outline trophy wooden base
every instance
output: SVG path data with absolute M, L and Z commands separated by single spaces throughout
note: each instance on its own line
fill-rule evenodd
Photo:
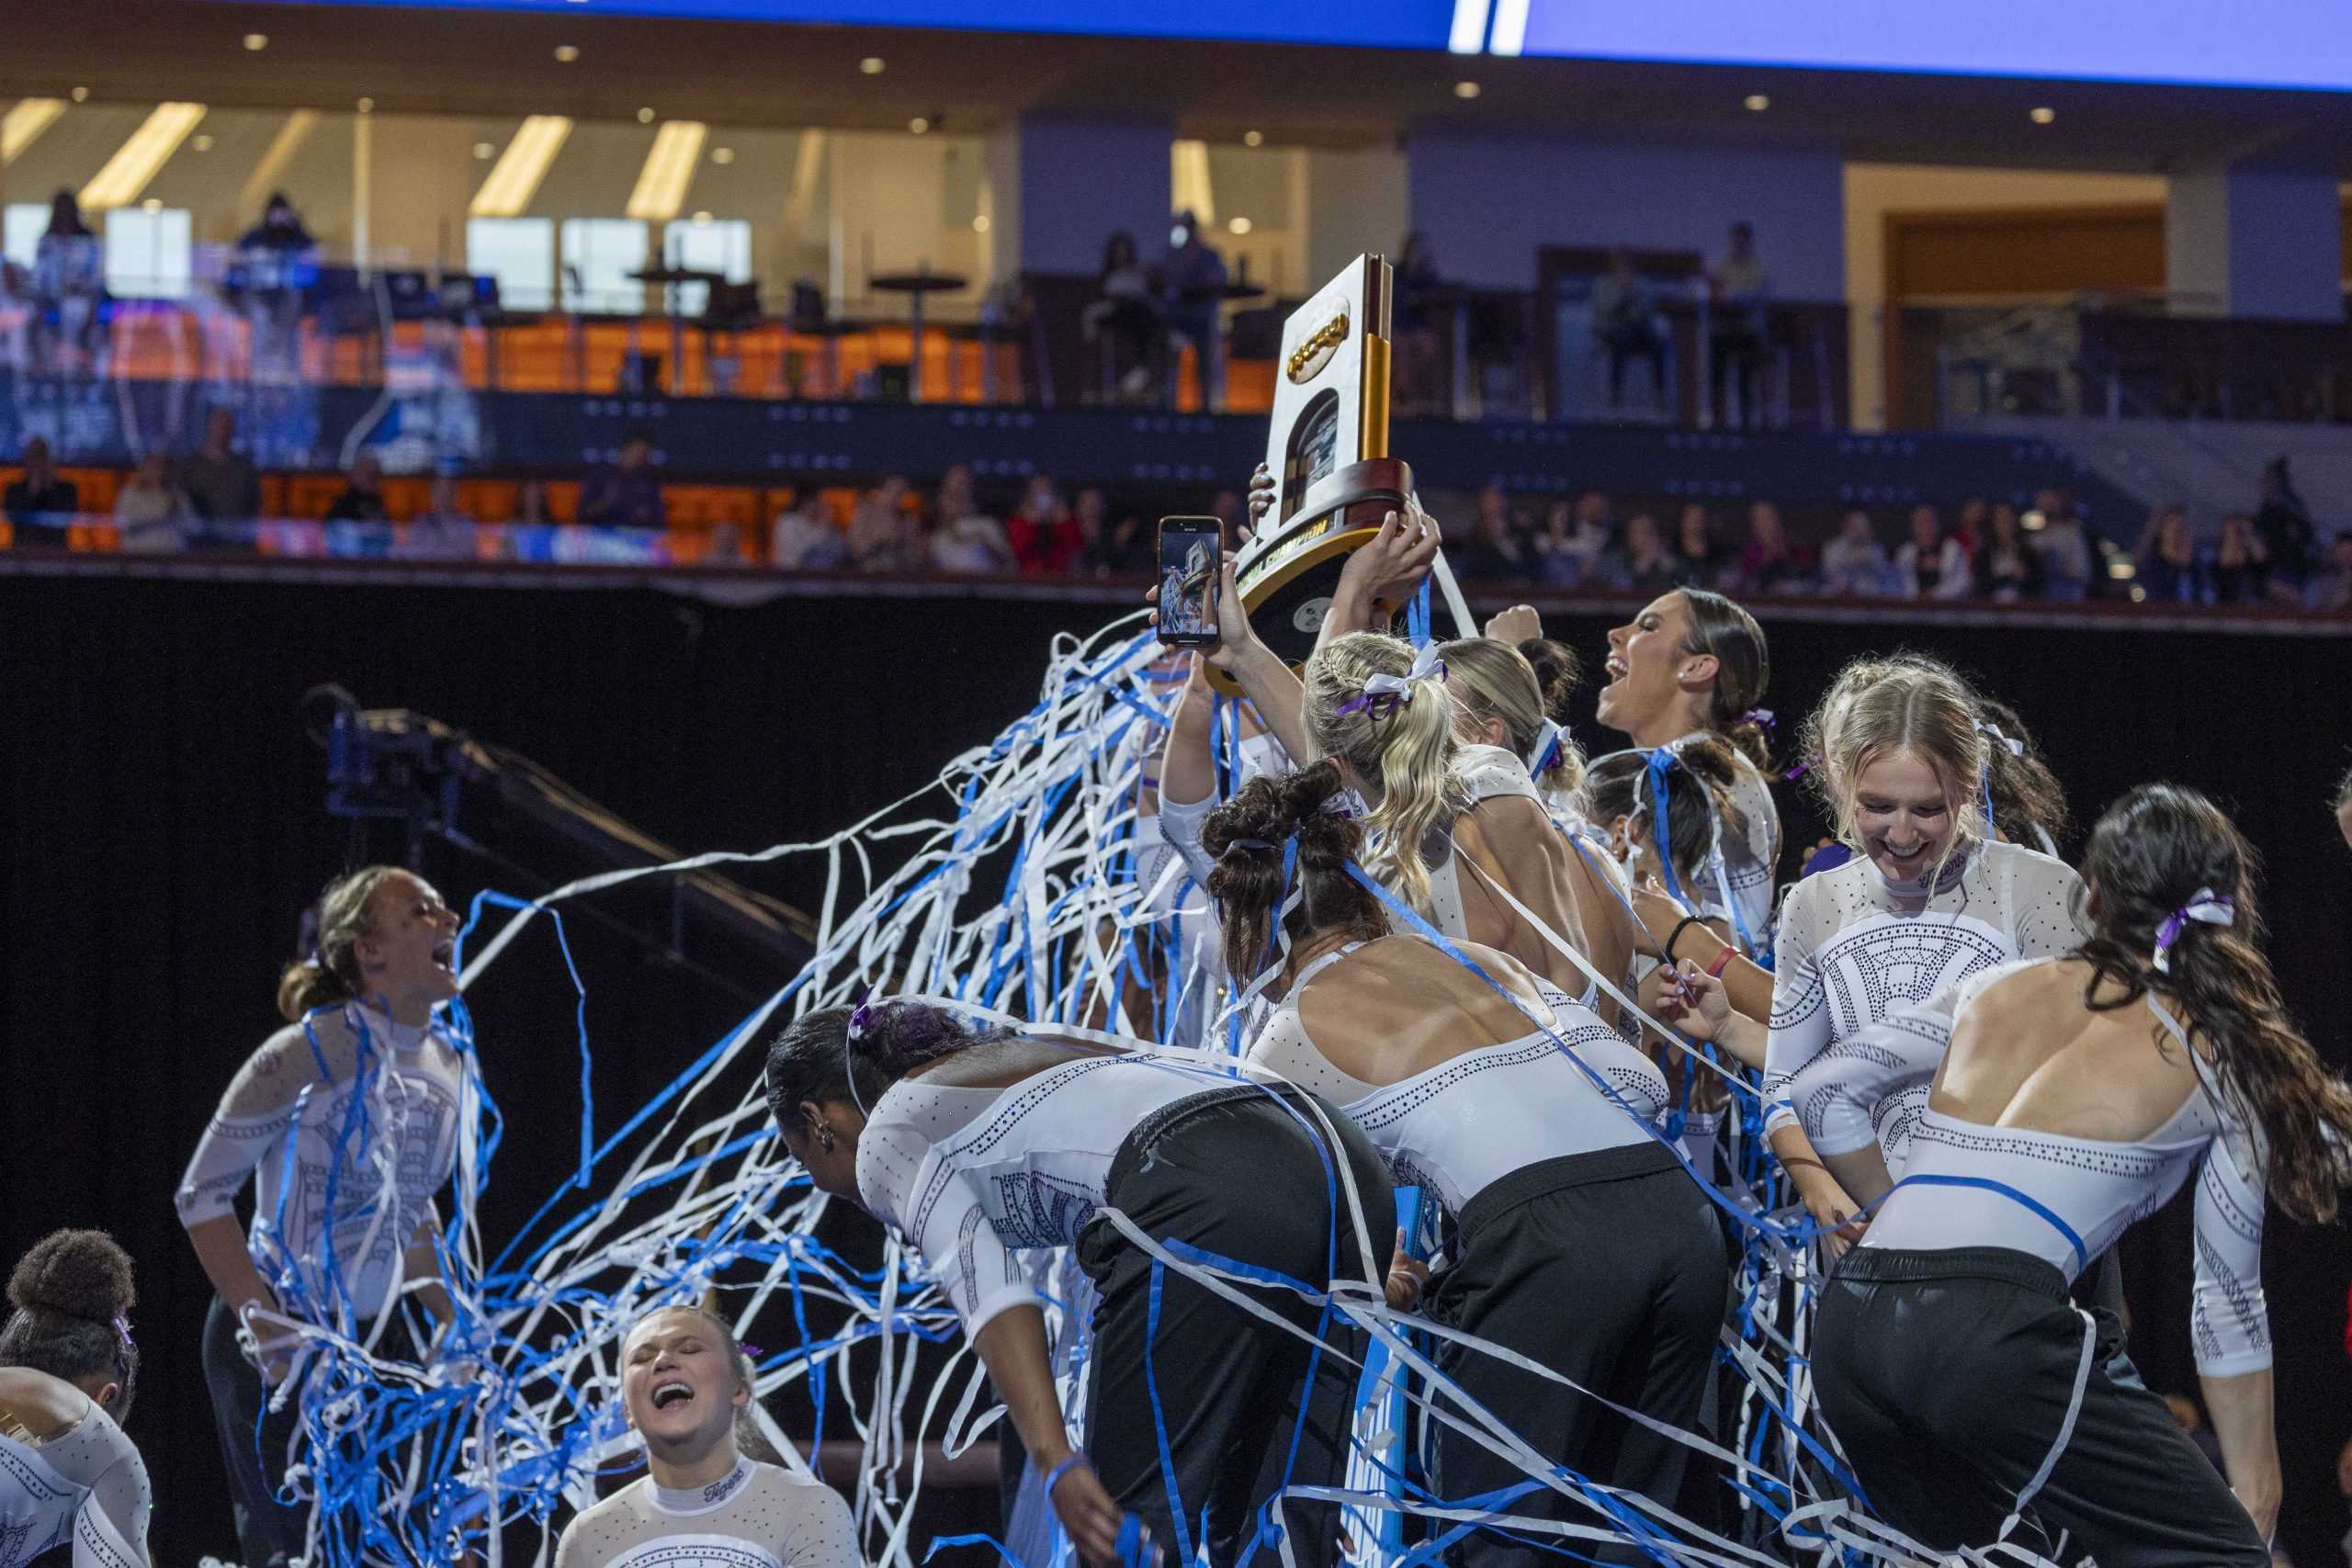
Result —
M 1258 535 L 1237 558 L 1237 581 L 1257 637 L 1294 669 L 1302 666 L 1314 649 L 1348 556 L 1373 539 L 1388 513 L 1403 513 L 1413 485 L 1409 467 L 1399 459 L 1376 457 L 1338 468 L 1313 486 L 1292 518 Z M 1213 666 L 1208 673 L 1212 685 L 1226 695 L 1239 695 L 1238 685 Z M 1398 606 L 1385 606 L 1392 616 Z

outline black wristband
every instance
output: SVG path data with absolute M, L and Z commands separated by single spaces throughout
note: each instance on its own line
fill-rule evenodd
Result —
M 1704 919 L 1697 915 L 1685 915 L 1672 930 L 1662 949 L 1665 960 L 1669 965 L 1676 962 L 1675 949 L 1680 936 L 1687 928 L 1693 925 L 1704 925 Z

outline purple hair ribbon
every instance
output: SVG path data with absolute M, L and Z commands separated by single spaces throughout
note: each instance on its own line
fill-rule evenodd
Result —
M 1400 677 L 1378 672 L 1368 677 L 1357 696 L 1341 705 L 1336 713 L 1340 717 L 1362 710 L 1376 724 L 1390 716 L 1398 705 L 1410 705 L 1414 684 L 1430 679 L 1445 680 L 1446 666 L 1438 655 L 1438 645 L 1433 642 L 1421 647 L 1407 673 Z
M 2190 921 L 2225 927 L 2234 923 L 2234 906 L 2233 897 L 2215 895 L 2211 888 L 2199 888 L 2186 904 L 2167 917 L 2158 930 L 2153 958 L 2154 966 L 2160 973 L 2169 973 L 2168 951 L 2178 940 Z
M 1738 716 L 1738 721 L 1755 724 L 1768 730 L 1776 730 L 1776 720 L 1773 711 L 1760 707 L 1753 707 Z

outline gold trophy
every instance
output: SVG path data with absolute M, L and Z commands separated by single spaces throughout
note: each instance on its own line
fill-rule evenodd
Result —
M 1276 482 L 1276 502 L 1235 559 L 1238 584 L 1256 633 L 1275 653 L 1295 665 L 1308 658 L 1328 612 L 1347 555 L 1374 538 L 1388 512 L 1403 513 L 1413 484 L 1408 466 L 1388 456 L 1391 268 L 1379 255 L 1361 255 L 1291 316 L 1284 325 L 1266 460 Z M 1237 690 L 1220 671 L 1211 671 L 1212 682 L 1229 694 Z M 1400 605 L 1378 605 L 1392 617 Z

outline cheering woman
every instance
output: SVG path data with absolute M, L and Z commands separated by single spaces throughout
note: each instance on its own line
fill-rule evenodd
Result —
M 138 1450 L 117 1423 L 130 1413 L 140 1361 L 126 1315 L 134 1302 L 131 1260 L 108 1235 L 93 1230 L 61 1230 L 36 1244 L 11 1270 L 6 1292 L 14 1312 L 0 1329 L 0 1568 L 20 1568 L 71 1540 L 74 1568 L 119 1568 L 145 1565 L 151 1496 L 147 1474 Z
M 2160 784 L 2132 790 L 2095 828 L 2083 867 L 2094 931 L 2065 955 L 1999 966 L 1962 986 L 1950 1046 L 1817 1059 L 1796 1080 L 1808 1135 L 1849 1191 L 1882 1205 L 1860 1246 L 1841 1262 L 1820 1312 L 1814 1367 L 1823 1408 L 1879 1515 L 1939 1553 L 1992 1542 L 2021 1514 L 2071 1536 L 2106 1568 L 2264 1564 L 2280 1494 L 2260 1247 L 2266 1196 L 2296 1219 L 2321 1224 L 2334 1218 L 2352 1132 L 2352 1090 L 2325 1070 L 2286 1013 L 2259 940 L 2251 851 L 2224 815 L 2197 793 Z M 2116 1382 L 2098 1362 L 2090 1323 L 2064 1301 L 2065 1282 L 2192 1179 L 2196 1181 L 2192 1343 L 2228 1472 L 2226 1484 L 2145 1389 Z M 1871 1122 L 1875 1104 L 1933 1080 L 1902 1181 L 1891 1184 Z
M 1354 1369 L 1317 1345 L 1348 1347 L 1343 1322 L 1297 1293 L 1348 1283 L 1383 1294 L 1393 1248 L 1394 1204 L 1385 1165 L 1353 1124 L 1307 1091 L 1236 1079 L 1231 1066 L 1181 1055 L 1109 1053 L 1051 1037 L 971 1029 L 940 1007 L 900 999 L 810 1013 L 786 1027 L 767 1055 L 766 1096 L 786 1145 L 821 1190 L 854 1201 L 909 1238 L 937 1272 L 1073 1542 L 1090 1562 L 1110 1562 L 1138 1545 L 1125 1517 L 1136 1517 L 1171 1560 L 1238 1563 L 1255 1548 L 1317 1566 L 1336 1561 L 1339 1524 L 1333 1506 L 1282 1498 L 1289 1488 L 1340 1484 L 1348 1446 Z M 1056 1395 L 1041 1309 L 1017 1253 L 1071 1245 L 1096 1289 L 1088 1408 L 1098 1416 L 1088 1450 L 1073 1444 Z M 1247 1312 L 1165 1259 L 1205 1258 L 1292 1283 L 1235 1285 L 1305 1336 Z

